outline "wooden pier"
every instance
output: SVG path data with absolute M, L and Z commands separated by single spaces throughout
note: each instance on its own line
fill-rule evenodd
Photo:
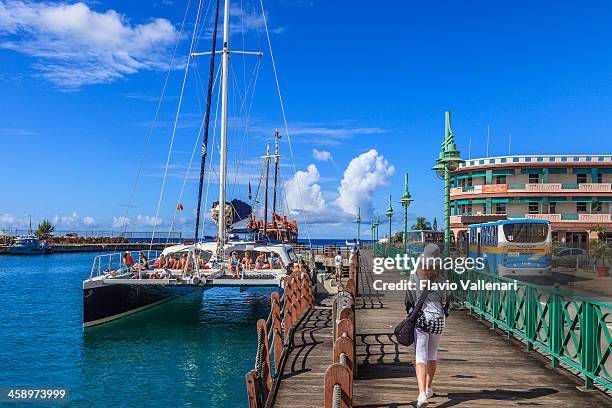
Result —
M 346 320 L 347 316 L 340 316 L 334 321 L 332 307 L 334 300 L 331 296 L 319 298 L 313 306 L 304 310 L 301 320 L 292 330 L 289 342 L 285 344 L 281 363 L 269 393 L 259 404 L 251 400 L 251 407 L 275 406 L 280 407 L 332 407 L 334 383 L 341 398 L 341 407 L 416 407 L 417 386 L 413 361 L 414 349 L 398 345 L 393 336 L 393 328 L 404 316 L 404 294 L 400 292 L 379 292 L 373 289 L 373 281 L 382 277 L 372 274 L 372 254 L 368 251 L 361 251 L 358 274 L 353 277 L 358 283 L 352 318 L 355 324 L 353 329 L 339 318 Z M 612 406 L 612 398 L 598 390 L 581 391 L 581 379 L 562 368 L 551 368 L 550 360 L 534 351 L 528 351 L 523 343 L 503 336 L 490 326 L 464 311 L 453 311 L 447 323 L 438 351 L 439 366 L 434 383 L 435 396 L 431 398 L 429 407 L 553 406 L 558 407 L 597 407 Z M 386 271 L 383 277 L 386 282 L 396 282 L 407 278 L 398 271 Z M 345 337 L 340 343 L 354 341 L 354 354 L 347 347 L 342 354 L 338 349 L 338 337 Z M 342 328 L 336 327 L 336 339 L 334 343 L 334 327 L 340 320 Z

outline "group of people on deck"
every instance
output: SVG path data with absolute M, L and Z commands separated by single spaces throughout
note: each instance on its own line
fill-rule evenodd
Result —
M 268 257 L 268 254 L 264 252 L 260 252 L 258 256 L 254 260 L 250 252 L 245 252 L 242 259 L 239 258 L 238 253 L 235 251 L 232 252 L 227 264 L 228 271 L 235 276 L 239 275 L 240 270 L 265 269 L 280 269 L 284 268 L 283 262 L 278 254 L 272 252 Z
M 130 252 L 126 251 L 122 257 L 122 266 L 120 270 L 111 271 L 111 276 L 114 276 L 116 272 L 130 273 L 146 271 L 152 269 L 154 270 L 144 275 L 140 274 L 141 278 L 157 279 L 168 278 L 172 276 L 169 270 L 177 270 L 185 272 L 192 272 L 194 267 L 194 263 L 187 253 L 182 254 L 177 257 L 171 254 L 161 255 L 154 263 L 150 263 L 144 252 L 140 251 L 138 263 L 135 262 Z M 250 252 L 245 252 L 243 257 L 240 259 L 237 252 L 233 251 L 227 262 L 228 271 L 234 276 L 238 276 L 241 270 L 248 270 L 283 269 L 284 265 L 279 255 L 275 253 L 268 254 L 264 252 L 260 252 L 255 259 Z M 207 269 L 203 258 L 198 258 L 197 260 L 199 269 Z M 138 278 L 140 276 L 135 274 L 131 278 Z

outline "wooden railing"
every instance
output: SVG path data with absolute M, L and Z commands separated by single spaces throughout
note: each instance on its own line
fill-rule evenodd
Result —
M 295 272 L 283 279 L 284 294 L 280 296 L 278 292 L 271 293 L 271 309 L 267 320 L 261 319 L 257 321 L 257 335 L 258 341 L 255 368 L 247 373 L 245 377 L 247 389 L 249 408 L 260 408 L 272 406 L 275 392 L 287 355 L 288 350 L 291 345 L 295 328 L 300 320 L 315 303 L 315 289 L 312 284 L 311 274 L 304 272 Z
M 356 374 L 355 312 L 355 301 L 357 294 L 359 267 L 359 255 L 355 254 L 353 262 L 349 266 L 349 279 L 340 292 L 334 297 L 332 317 L 333 322 L 333 363 L 327 369 L 325 373 L 324 398 L 324 408 L 347 408 L 352 407 L 353 391 L 353 379 Z

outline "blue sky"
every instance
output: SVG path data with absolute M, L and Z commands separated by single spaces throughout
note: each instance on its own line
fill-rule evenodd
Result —
M 512 154 L 610 153 L 612 121 L 611 3 L 590 1 L 588 8 L 574 2 L 390 2 L 383 7 L 371 2 L 343 2 L 267 0 L 265 4 L 292 140 L 296 168 L 300 171 L 301 200 L 296 190 L 285 136 L 282 143 L 284 165 L 281 171 L 292 207 L 303 207 L 312 237 L 352 237 L 355 206 L 362 207 L 364 219 L 385 211 L 390 192 L 398 215 L 404 172 L 410 173 L 411 216 L 442 217 L 442 184 L 430 169 L 438 153 L 443 133 L 445 109 L 453 112 L 453 127 L 461 153 L 467 158 L 470 138 L 472 157 L 484 155 L 487 125 L 491 125 L 491 155 L 508 154 L 508 134 L 512 134 Z M 155 217 L 198 1 L 192 0 L 182 38 L 177 39 L 188 1 L 118 2 L 37 2 L 0 0 L 0 145 L 2 155 L 0 227 L 18 227 L 30 213 L 35 221 L 45 217 L 55 220 L 59 229 L 118 229 L 127 216 L 130 229 L 169 228 L 198 131 L 209 58 L 199 57 L 189 72 L 160 212 Z M 245 29 L 232 35 L 232 49 L 264 50 L 246 136 L 244 130 L 245 113 L 235 92 L 230 109 L 233 124 L 229 144 L 231 193 L 245 200 L 247 183 L 257 186 L 262 155 L 274 129 L 283 127 L 258 1 L 243 0 L 244 24 L 236 17 L 231 29 Z M 197 183 L 192 172 L 181 199 L 186 210 L 176 216 L 174 227 L 187 232 L 191 230 Z M 233 90 L 249 82 L 257 57 L 233 57 Z M 147 137 L 177 40 L 177 60 L 171 72 L 155 130 Z M 209 50 L 210 15 L 196 50 Z M 143 158 L 141 175 L 130 207 L 130 196 Z M 212 180 L 207 209 L 218 189 Z M 232 10 L 238 13 L 241 2 L 235 1 Z M 236 157 L 242 162 L 236 173 Z

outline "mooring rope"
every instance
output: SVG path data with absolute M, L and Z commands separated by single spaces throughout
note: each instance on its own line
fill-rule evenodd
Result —
M 333 408 L 341 408 L 341 387 L 339 384 L 335 384 L 333 388 L 332 407 Z

